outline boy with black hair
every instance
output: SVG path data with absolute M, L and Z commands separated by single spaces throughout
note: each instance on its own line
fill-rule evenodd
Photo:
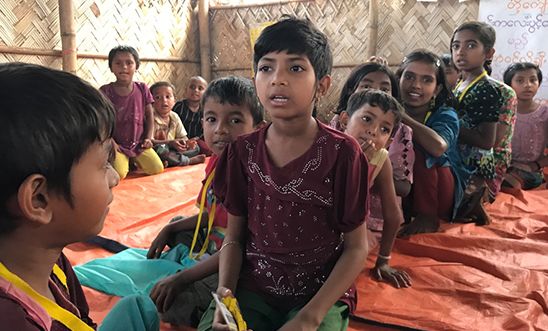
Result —
M 0 152 L 0 262 L 0 324 L 14 330 L 94 330 L 96 325 L 89 316 L 89 309 L 80 284 L 68 260 L 61 251 L 69 244 L 86 240 L 100 233 L 112 199 L 112 188 L 118 184 L 119 177 L 110 164 L 113 157 L 113 134 L 116 114 L 109 101 L 86 82 L 71 74 L 35 65 L 18 63 L 0 64 L 0 121 L 5 127 L 0 132 L 0 142 L 4 148 Z M 114 330 L 123 326 L 125 330 L 158 330 L 159 323 L 154 306 L 148 298 L 135 296 L 123 299 L 105 321 L 102 330 Z
M 197 199 L 201 217 L 197 215 L 189 217 L 177 217 L 164 227 L 152 243 L 148 253 L 149 258 L 158 258 L 166 245 L 173 246 L 180 242 L 191 248 L 200 261 L 194 267 L 187 269 L 158 282 L 151 292 L 151 296 L 162 315 L 162 319 L 174 325 L 197 325 L 203 313 L 207 308 L 211 299 L 211 292 L 217 288 L 218 276 L 218 252 L 223 241 L 227 223 L 227 215 L 223 205 L 215 199 L 211 185 L 218 159 L 227 145 L 236 139 L 239 135 L 248 134 L 263 124 L 264 112 L 258 101 L 253 84 L 250 80 L 233 76 L 216 79 L 210 83 L 202 97 L 204 139 L 213 153 L 206 168 L 206 174 L 203 187 Z M 212 256 L 204 260 L 199 257 L 206 252 Z M 193 245 L 193 236 L 196 231 L 198 240 Z
M 244 320 L 252 330 L 346 330 L 348 323 L 348 315 L 354 310 L 357 300 L 353 282 L 365 265 L 367 247 L 365 222 L 368 181 L 368 166 L 364 155 L 354 139 L 319 122 L 312 115 L 314 106 L 327 91 L 331 82 L 332 56 L 327 37 L 308 21 L 290 17 L 286 17 L 262 31 L 254 47 L 255 86 L 261 103 L 270 116 L 271 122 L 268 126 L 238 139 L 227 147 L 217 164 L 216 171 L 225 175 L 214 178 L 213 186 L 216 196 L 228 212 L 227 231 L 220 252 L 218 297 L 226 297 L 234 294 L 239 301 Z M 213 301 L 200 323 L 198 330 L 229 330 Z

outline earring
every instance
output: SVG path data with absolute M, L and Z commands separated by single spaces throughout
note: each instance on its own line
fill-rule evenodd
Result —
M 437 97 L 433 97 L 430 102 L 429 105 L 429 109 L 432 110 L 435 108 L 436 98 Z

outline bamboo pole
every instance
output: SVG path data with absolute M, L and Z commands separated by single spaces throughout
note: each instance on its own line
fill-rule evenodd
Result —
M 377 51 L 378 33 L 378 20 L 379 16 L 378 7 L 378 0 L 369 0 L 369 14 L 368 33 L 367 56 L 367 58 L 363 60 L 366 61 L 372 56 L 375 56 Z
M 200 55 L 201 75 L 206 81 L 210 81 L 211 77 L 211 70 L 210 47 L 209 20 L 209 0 L 199 0 L 198 9 L 199 34 L 200 46 Z
M 274 0 L 270 1 L 266 0 L 264 0 L 259 3 L 251 4 L 246 4 L 224 5 L 218 5 L 210 6 L 211 11 L 212 10 L 226 10 L 230 9 L 249 8 L 269 6 L 276 5 L 283 5 L 292 3 L 307 2 L 314 2 L 317 0 Z
M 75 25 L 73 5 L 72 0 L 58 0 L 59 8 L 60 30 L 62 46 L 62 64 L 63 70 L 75 74 L 76 72 L 77 55 L 76 48 L 76 36 L 74 27 Z

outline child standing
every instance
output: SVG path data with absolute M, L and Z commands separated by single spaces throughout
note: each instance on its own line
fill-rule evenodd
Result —
M 512 142 L 512 159 L 503 185 L 526 190 L 532 189 L 540 186 L 543 180 L 543 168 L 548 166 L 548 156 L 544 154 L 545 147 L 548 146 L 548 105 L 538 103 L 534 98 L 542 81 L 542 73 L 539 67 L 532 63 L 523 62 L 510 65 L 504 73 L 504 82 L 513 88 L 517 95 L 517 115 Z
M 185 99 L 179 101 L 174 105 L 173 110 L 180 118 L 188 133 L 188 138 L 202 138 L 203 134 L 202 119 L 203 113 L 202 115 L 201 100 L 202 96 L 207 87 L 207 81 L 203 78 L 199 76 L 194 76 L 190 78 L 186 91 Z
M 418 50 L 406 55 L 397 73 L 400 78 L 401 99 L 406 110 L 401 120 L 412 128 L 415 152 L 414 175 L 414 182 L 412 186 L 412 191 L 404 204 L 404 212 L 414 219 L 401 230 L 400 235 L 408 235 L 417 233 L 434 232 L 438 230 L 441 219 L 452 220 L 454 213 L 454 209 L 460 200 L 464 186 L 461 173 L 462 167 L 457 149 L 457 139 L 459 132 L 459 124 L 456 112 L 451 106 L 453 102 L 453 95 L 447 86 L 443 64 L 437 55 L 425 50 Z
M 381 243 L 375 266 L 372 271 L 373 276 L 379 280 L 386 280 L 398 288 L 411 286 L 411 280 L 408 274 L 404 271 L 397 270 L 389 266 L 390 255 L 396 234 L 403 219 L 401 207 L 396 198 L 391 161 L 387 163 L 388 157 L 388 151 L 382 146 L 387 146 L 392 135 L 398 126 L 403 112 L 401 105 L 391 95 L 371 89 L 357 92 L 351 96 L 346 109 L 340 116 L 348 117 L 348 124 L 345 132 L 356 139 L 360 143 L 369 163 L 369 187 L 375 187 L 376 194 L 381 198 L 377 201 L 382 207 L 382 215 L 383 222 Z
M 0 325 L 11 330 L 63 331 L 72 330 L 93 331 L 97 326 L 89 316 L 89 308 L 81 286 L 68 260 L 62 252 L 65 246 L 88 239 L 100 233 L 112 199 L 112 189 L 120 179 L 109 163 L 114 154 L 112 138 L 116 115 L 111 103 L 98 91 L 74 75 L 34 65 L 18 63 L 0 63 L 0 122 L 6 126 L 0 133 L 0 139 L 5 147 L 0 153 L 0 220 Z M 159 330 L 159 320 L 153 303 L 147 296 L 131 296 L 120 300 L 101 325 L 101 330 Z M 13 154 L 13 150 L 25 152 Z
M 510 145 L 515 117 L 516 102 L 515 93 L 510 87 L 489 77 L 491 70 L 490 65 L 495 51 L 494 46 L 496 35 L 494 28 L 483 22 L 468 22 L 459 26 L 455 31 L 451 40 L 451 50 L 454 63 L 461 72 L 461 78 L 454 91 L 458 102 L 457 109 L 461 124 L 459 139 L 461 146 L 461 154 L 466 165 L 474 174 L 468 183 L 465 193 L 465 197 L 458 211 L 457 219 L 470 218 L 475 219 L 478 225 L 488 223 L 489 219 L 482 205 L 483 196 L 488 195 L 490 200 L 494 199 L 500 188 L 502 180 L 510 161 L 511 153 Z
M 256 330 L 296 330 L 301 329 L 344 330 L 348 323 L 348 315 L 355 308 L 356 296 L 352 283 L 363 268 L 367 250 L 365 219 L 367 194 L 367 162 L 355 140 L 316 121 L 312 116 L 314 105 L 328 90 L 331 80 L 332 55 L 326 36 L 315 28 L 310 22 L 289 17 L 264 29 L 254 47 L 255 84 L 259 99 L 271 117 L 270 125 L 251 134 L 239 138 L 224 151 L 216 170 L 226 176 L 214 179 L 214 191 L 228 212 L 228 226 L 220 257 L 218 293 L 222 298 L 234 292 L 249 328 Z M 201 321 L 198 330 L 227 328 L 213 302 Z
M 222 204 L 216 201 L 211 185 L 218 159 L 227 145 L 243 134 L 251 133 L 254 129 L 263 124 L 264 113 L 257 99 L 252 81 L 242 78 L 231 76 L 213 80 L 204 93 L 202 101 L 204 112 L 204 139 L 214 152 L 206 168 L 204 184 L 197 200 L 201 211 L 200 229 L 206 230 L 210 219 L 213 223 L 208 235 L 202 231 L 199 238 L 209 237 L 203 247 L 195 247 L 194 251 L 205 250 L 211 257 L 201 261 L 193 267 L 180 272 L 157 283 L 151 292 L 151 296 L 162 315 L 163 320 L 174 325 L 187 325 L 196 326 L 211 300 L 211 292 L 217 288 L 218 276 L 219 250 L 223 241 L 227 224 L 227 213 Z M 158 258 L 167 244 L 171 246 L 181 242 L 191 248 L 199 214 L 186 218 L 180 217 L 163 228 L 151 245 L 148 254 L 148 258 Z
M 115 107 L 116 111 L 116 126 L 114 137 L 116 144 L 116 155 L 113 165 L 121 179 L 125 178 L 129 171 L 130 160 L 134 159 L 138 165 L 145 173 L 151 175 L 163 172 L 163 164 L 153 148 L 154 111 L 152 107 L 153 99 L 148 87 L 145 83 L 133 81 L 133 77 L 140 64 L 138 52 L 131 46 L 117 46 L 109 52 L 108 60 L 110 69 L 116 77 L 116 81 L 103 86 L 99 89 L 108 97 Z
M 154 149 L 160 158 L 164 162 L 164 166 L 182 166 L 203 163 L 205 160 L 205 154 L 198 155 L 200 150 L 195 141 L 189 141 L 186 131 L 179 117 L 172 109 L 175 102 L 174 92 L 174 88 L 172 84 L 168 82 L 157 82 L 151 86 L 150 90 L 154 100 L 153 106 L 154 110 L 154 130 L 153 139 Z

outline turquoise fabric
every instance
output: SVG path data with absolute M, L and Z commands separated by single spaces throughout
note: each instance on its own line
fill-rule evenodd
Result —
M 98 328 L 99 331 L 117 331 L 121 330 L 132 331 L 158 331 L 160 328 L 160 320 L 154 303 L 148 295 L 132 295 L 123 298 L 118 302 L 108 314 Z
M 109 257 L 92 260 L 85 264 L 74 267 L 75 272 L 82 285 L 87 286 L 108 294 L 123 297 L 134 294 L 143 294 L 148 295 L 156 283 L 160 280 L 179 271 L 193 266 L 196 262 L 188 257 L 189 250 L 186 246 L 179 244 L 167 252 L 163 253 L 160 259 L 146 259 L 147 250 L 131 248 Z

